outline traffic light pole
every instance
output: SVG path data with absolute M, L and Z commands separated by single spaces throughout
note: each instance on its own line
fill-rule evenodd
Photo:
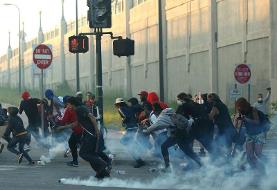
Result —
M 80 79 L 79 64 L 79 53 L 76 53 L 76 92 L 80 91 Z M 78 1 L 76 0 L 76 35 L 78 35 L 78 26 L 79 28 L 78 23 Z
M 111 36 L 111 39 L 122 39 L 122 36 L 113 36 L 113 33 L 111 32 L 104 32 L 103 33 L 102 28 L 95 28 L 93 33 L 81 33 L 78 35 L 95 35 L 96 37 L 96 82 L 97 102 L 99 110 L 100 117 L 99 120 L 102 126 L 103 126 L 103 91 L 102 72 L 102 62 L 101 45 L 101 38 L 103 34 L 107 34 Z
M 102 29 L 100 28 L 96 28 L 94 34 L 95 32 L 96 38 L 96 74 L 97 80 L 96 79 L 97 96 L 97 100 L 99 109 L 100 119 L 99 117 L 101 125 L 103 125 L 103 92 L 102 75 L 102 58 L 101 49 L 101 45 Z

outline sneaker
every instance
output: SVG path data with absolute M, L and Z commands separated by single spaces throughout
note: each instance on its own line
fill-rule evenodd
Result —
M 17 158 L 18 162 L 18 164 L 21 164 L 23 159 L 23 153 L 19 153 L 21 154 L 18 154 Z
M 4 148 L 4 144 L 0 143 L 0 152 L 1 154 Z
M 67 162 L 68 167 L 69 166 L 76 167 L 80 166 L 78 164 L 78 162 L 70 161 L 72 162 Z
M 134 168 L 139 168 L 147 164 L 142 160 L 140 158 L 138 161 L 137 159 L 135 166 L 134 164 Z
M 101 172 L 96 174 L 95 177 L 96 178 L 99 180 L 102 180 L 107 177 L 110 177 L 110 173 L 106 168 L 104 170 L 103 168 L 103 172 L 102 170 Z

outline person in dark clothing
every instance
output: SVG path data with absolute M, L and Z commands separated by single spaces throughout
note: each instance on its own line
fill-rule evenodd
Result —
M 72 132 L 68 141 L 69 147 L 72 155 L 73 161 L 67 163 L 68 166 L 78 167 L 78 153 L 77 148 L 78 144 L 80 144 L 83 130 L 79 123 L 77 121 L 77 116 L 75 110 L 74 110 L 76 107 L 81 105 L 79 101 L 76 97 L 69 97 L 64 103 L 66 104 L 66 108 L 63 117 L 58 119 L 57 122 L 57 124 L 64 126 L 66 126 L 72 124 Z M 60 130 L 66 128 L 64 127 L 58 127 L 57 130 Z
M 234 126 L 228 110 L 227 106 L 222 102 L 217 94 L 212 93 L 208 95 L 208 100 L 212 105 L 212 109 L 209 115 L 210 120 L 212 120 L 217 129 L 215 140 L 215 151 L 223 154 L 224 155 L 230 155 L 232 147 L 232 144 L 235 140 L 236 135 L 237 137 L 237 132 Z
M 135 168 L 139 168 L 145 165 L 145 162 L 142 160 L 140 156 L 141 150 L 137 150 L 141 147 L 137 144 L 136 139 L 136 133 L 138 129 L 138 125 L 136 115 L 136 111 L 132 108 L 127 105 L 125 101 L 121 98 L 117 98 L 114 105 L 118 111 L 118 112 L 122 119 L 122 126 L 125 128 L 126 132 L 120 141 L 123 145 L 127 147 L 128 150 L 134 159 L 135 159 L 136 163 L 134 166 Z
M 83 130 L 83 134 L 81 140 L 81 145 L 79 153 L 80 157 L 89 162 L 91 166 L 94 170 L 96 173 L 96 178 L 101 179 L 105 178 L 110 176 L 111 164 L 111 159 L 102 151 L 98 145 L 99 143 L 99 131 L 97 125 L 97 123 L 95 117 L 90 114 L 89 113 L 88 109 L 84 106 L 79 106 L 74 110 L 76 111 L 78 123 L 82 126 Z
M 30 165 L 34 165 L 34 162 L 27 152 L 23 149 L 25 144 L 30 144 L 31 138 L 30 140 L 30 136 L 24 127 L 22 119 L 17 115 L 19 111 L 18 108 L 14 107 L 9 107 L 8 110 L 9 116 L 8 125 L 5 132 L 3 137 L 8 143 L 7 149 L 18 156 L 18 163 L 20 164 L 22 161 L 23 157 L 26 158 Z M 17 144 L 19 144 L 19 151 L 15 149 Z M 13 137 L 11 139 L 10 135 L 12 132 Z
M 194 139 L 200 142 L 206 150 L 211 154 L 213 150 L 212 146 L 214 129 L 213 124 L 209 119 L 208 114 L 203 104 L 199 104 L 192 101 L 190 97 L 187 94 L 183 93 L 179 93 L 177 97 L 177 101 L 178 105 L 176 113 L 178 113 L 182 115 L 188 119 L 193 119 L 193 123 L 190 131 L 189 132 L 192 141 L 191 144 L 192 145 Z
M 152 148 L 152 145 L 150 141 L 150 135 L 147 135 L 142 132 L 144 127 L 144 126 L 141 122 L 139 117 L 140 113 L 144 111 L 143 107 L 139 103 L 138 99 L 134 97 L 133 97 L 129 99 L 128 102 L 130 106 L 134 111 L 138 126 L 139 126 L 137 132 L 137 139 L 136 139 L 139 145 L 140 145 L 143 152 Z
M 99 144 L 103 149 L 106 149 L 104 137 L 104 135 L 108 133 L 108 131 L 106 127 L 100 122 L 102 116 L 101 116 L 99 112 L 99 108 L 95 99 L 95 95 L 90 92 L 87 92 L 86 94 L 87 98 L 84 102 L 84 104 L 87 108 L 88 109 L 90 114 L 91 114 L 96 118 L 98 127 L 100 131 Z
M 41 117 L 38 109 L 38 105 L 42 102 L 40 100 L 36 98 L 32 98 L 29 93 L 30 92 L 24 91 L 22 94 L 22 100 L 19 107 L 19 114 L 23 114 L 23 110 L 27 116 L 28 120 L 28 125 L 27 129 L 33 136 L 36 140 L 38 142 L 40 141 L 39 128 L 41 125 Z

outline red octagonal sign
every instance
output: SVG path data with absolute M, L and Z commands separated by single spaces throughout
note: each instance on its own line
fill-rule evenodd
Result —
M 240 84 L 244 84 L 246 83 L 250 80 L 251 76 L 251 71 L 248 65 L 244 64 L 242 64 L 238 65 L 235 69 L 234 74 L 234 76 L 238 83 L 239 82 Z
M 37 67 L 41 69 L 45 69 L 49 67 L 51 65 L 53 57 L 51 49 L 46 45 L 44 44 L 40 44 L 34 49 L 33 54 L 33 61 L 36 65 Z

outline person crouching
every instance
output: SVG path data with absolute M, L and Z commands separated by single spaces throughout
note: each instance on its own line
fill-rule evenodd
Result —
M 31 137 L 24 127 L 24 125 L 22 119 L 17 115 L 19 111 L 17 107 L 8 107 L 9 118 L 8 121 L 8 125 L 4 134 L 3 138 L 7 140 L 8 144 L 7 149 L 18 156 L 18 161 L 19 165 L 22 161 L 23 157 L 29 162 L 29 166 L 34 164 L 34 162 L 27 152 L 23 149 L 25 144 L 30 144 Z M 18 150 L 15 149 L 17 144 L 19 144 L 19 146 Z M 10 134 L 11 132 L 13 136 L 11 139 Z

